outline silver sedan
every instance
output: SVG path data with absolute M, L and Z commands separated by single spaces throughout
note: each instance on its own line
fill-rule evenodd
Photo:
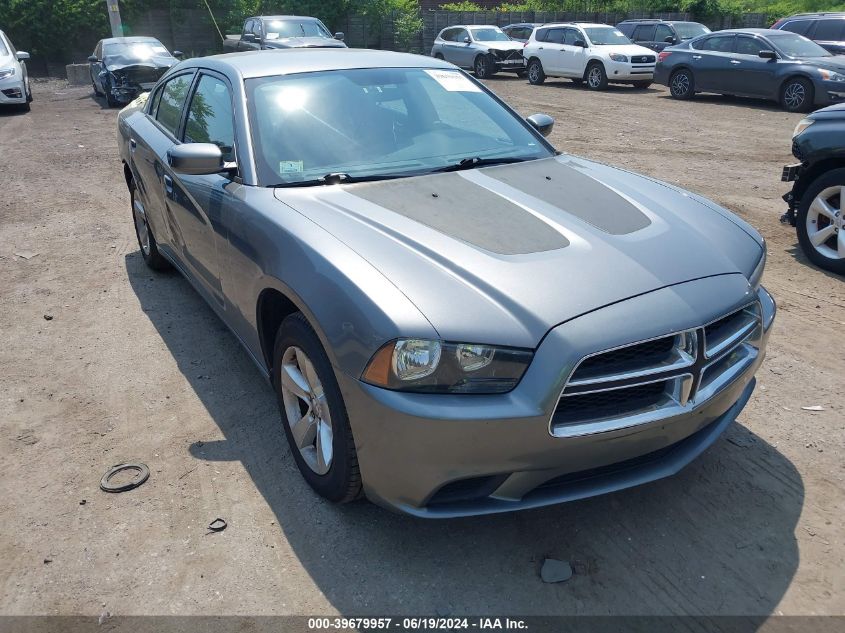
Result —
M 340 503 L 365 495 L 384 506 L 426 518 L 478 514 L 541 506 L 618 490 L 672 474 L 694 459 L 726 430 L 749 400 L 775 313 L 774 301 L 760 284 L 765 260 L 764 240 L 747 223 L 709 201 L 673 186 L 556 151 L 544 138 L 553 122 L 542 114 L 523 119 L 475 80 L 444 61 L 398 53 L 342 50 L 264 51 L 195 59 L 179 64 L 160 80 L 148 98 L 132 104 L 118 116 L 120 151 L 142 257 L 152 269 L 178 268 L 230 328 L 278 394 L 282 424 L 300 472 L 317 493 Z

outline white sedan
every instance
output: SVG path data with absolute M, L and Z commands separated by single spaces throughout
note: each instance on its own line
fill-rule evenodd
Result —
M 0 30 L 0 105 L 14 105 L 29 111 L 29 104 L 32 100 L 32 96 L 26 66 L 23 62 L 30 57 L 28 52 L 15 50 L 5 33 Z

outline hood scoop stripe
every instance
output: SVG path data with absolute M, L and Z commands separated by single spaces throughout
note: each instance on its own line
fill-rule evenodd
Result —
M 526 254 L 560 249 L 569 245 L 569 241 L 560 233 L 528 212 L 497 194 L 477 184 L 469 182 L 454 172 L 389 181 L 355 184 L 346 187 L 347 192 L 425 225 L 446 235 L 500 255 Z
M 575 168 L 561 163 L 555 158 L 499 167 L 492 167 L 485 170 L 486 175 L 558 208 L 609 234 L 624 235 L 638 231 L 650 225 L 652 221 L 630 202 L 607 186 Z

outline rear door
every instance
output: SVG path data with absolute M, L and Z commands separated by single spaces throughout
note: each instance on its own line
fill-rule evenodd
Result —
M 771 98 L 777 90 L 775 77 L 778 66 L 778 61 L 759 57 L 760 51 L 765 50 L 774 52 L 774 50 L 766 41 L 756 37 L 741 34 L 736 37 L 734 58 L 731 62 L 733 69 L 729 76 L 731 91 L 738 94 Z
M 452 33 L 451 38 L 444 44 L 444 55 L 448 61 L 463 68 L 467 68 L 471 66 L 472 62 L 472 57 L 471 50 L 472 44 L 465 41 L 469 36 L 467 29 L 461 28 L 456 28 Z
M 634 43 L 650 48 L 655 51 L 655 40 L 656 24 L 651 23 L 637 25 L 631 38 Z
M 559 75 L 565 72 L 563 40 L 565 31 L 564 27 L 554 27 L 547 30 L 545 35 L 545 39 L 541 44 L 538 49 L 537 55 L 540 59 L 544 70 L 547 74 L 555 75 Z
M 735 68 L 739 63 L 733 58 L 735 34 L 715 34 L 694 42 L 691 60 L 694 72 L 694 77 L 697 90 L 729 93 L 733 90 L 731 76 Z

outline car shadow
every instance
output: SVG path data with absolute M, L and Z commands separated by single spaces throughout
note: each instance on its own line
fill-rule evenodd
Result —
M 83 96 L 77 98 L 78 101 L 88 100 L 92 100 L 99 105 L 102 110 L 118 110 L 124 106 L 110 106 L 105 97 L 106 96 L 98 95 L 92 90 L 91 92 Z
M 786 112 L 781 106 L 773 101 L 748 97 L 742 97 L 730 95 L 712 94 L 701 94 L 699 93 L 689 100 L 678 102 L 690 104 L 701 103 L 716 104 L 735 107 L 781 113 Z M 661 98 L 673 101 L 678 101 L 671 96 L 666 88 L 665 93 Z
M 315 496 L 300 477 L 286 443 L 273 390 L 222 323 L 179 274 L 152 274 L 136 251 L 124 258 L 129 280 L 140 305 L 220 431 L 224 439 L 197 437 L 188 450 L 196 460 L 239 461 L 275 516 L 278 528 L 323 595 L 343 615 L 412 613 L 418 615 L 518 614 L 523 615 L 591 614 L 726 614 L 767 615 L 777 607 L 797 569 L 799 558 L 794 532 L 804 501 L 803 481 L 791 462 L 774 447 L 739 424 L 692 465 L 674 477 L 626 491 L 549 508 L 502 515 L 430 522 L 391 513 L 365 501 L 338 507 Z M 570 561 L 576 574 L 566 584 L 544 584 L 537 575 L 545 556 Z
M 0 117 L 11 117 L 28 115 L 31 112 L 17 105 L 7 105 L 3 104 L 5 105 L 0 105 Z

